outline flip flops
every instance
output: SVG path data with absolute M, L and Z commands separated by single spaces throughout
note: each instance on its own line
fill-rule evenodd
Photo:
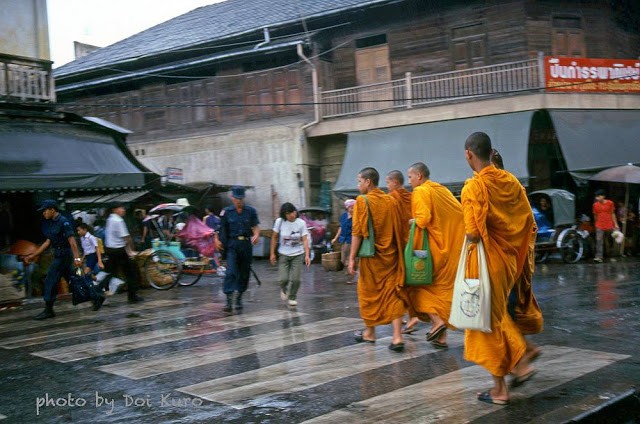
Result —
M 375 343 L 376 341 L 377 340 L 365 339 L 363 336 L 364 330 L 359 330 L 354 333 L 354 338 L 356 342 L 361 343 Z
M 426 335 L 426 341 L 430 342 L 439 338 L 446 329 L 446 325 L 442 324 L 442 325 L 433 330 Z
M 491 397 L 490 391 L 484 391 L 486 392 L 479 393 L 477 397 L 479 401 L 480 401 L 492 404 L 501 405 L 505 405 L 509 404 L 509 400 L 495 399 Z
M 446 349 L 448 348 L 448 344 L 445 342 L 440 342 L 436 340 L 430 342 L 436 349 Z
M 512 380 L 511 381 L 510 386 L 511 388 L 515 388 L 521 386 L 528 381 L 536 374 L 537 370 L 534 369 L 529 372 L 521 376 L 514 376 Z
M 392 343 L 388 346 L 389 350 L 391 350 L 395 352 L 400 352 L 404 351 L 405 346 L 403 342 L 402 342 L 394 344 Z
M 404 326 L 401 332 L 403 334 L 412 334 L 416 332 L 418 330 L 415 325 L 408 327 Z

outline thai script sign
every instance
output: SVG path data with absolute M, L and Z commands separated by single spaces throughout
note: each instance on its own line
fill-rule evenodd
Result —
M 167 167 L 166 170 L 166 179 L 170 181 L 182 181 L 183 179 L 183 171 L 181 168 L 177 168 Z
M 545 57 L 545 78 L 547 91 L 586 92 L 640 92 L 640 60 L 601 59 L 560 57 Z

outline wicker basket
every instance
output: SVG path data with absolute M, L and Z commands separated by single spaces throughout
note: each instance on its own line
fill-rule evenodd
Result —
M 322 265 L 325 271 L 339 271 L 343 269 L 343 265 L 341 261 L 341 252 L 330 252 L 322 254 Z

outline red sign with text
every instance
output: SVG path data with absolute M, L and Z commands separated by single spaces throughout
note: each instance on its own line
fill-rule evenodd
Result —
M 640 93 L 640 60 L 600 59 L 563 57 L 545 57 L 545 78 L 547 91 L 582 92 L 631 92 Z

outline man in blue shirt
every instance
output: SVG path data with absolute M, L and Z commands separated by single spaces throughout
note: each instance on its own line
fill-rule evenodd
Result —
M 237 292 L 235 304 L 236 310 L 242 310 L 242 295 L 246 291 L 251 270 L 252 256 L 252 246 L 257 244 L 260 235 L 258 215 L 255 209 L 244 204 L 245 191 L 244 187 L 232 187 L 231 198 L 233 205 L 223 209 L 221 213 L 221 224 L 219 240 L 227 260 L 227 268 L 224 281 L 223 290 L 227 297 L 227 301 L 223 310 L 231 313 L 233 305 L 233 293 Z
M 53 306 L 56 299 L 58 282 L 62 276 L 68 281 L 71 274 L 71 268 L 72 262 L 76 267 L 81 266 L 82 262 L 76 242 L 74 229 L 70 222 L 60 214 L 57 203 L 53 200 L 45 200 L 39 209 L 44 219 L 42 226 L 42 231 L 46 239 L 35 252 L 26 256 L 25 260 L 27 264 L 37 257 L 49 247 L 53 249 L 54 257 L 46 276 L 44 283 L 43 296 L 45 303 L 45 310 L 33 318 L 37 320 L 42 320 L 55 317 Z

